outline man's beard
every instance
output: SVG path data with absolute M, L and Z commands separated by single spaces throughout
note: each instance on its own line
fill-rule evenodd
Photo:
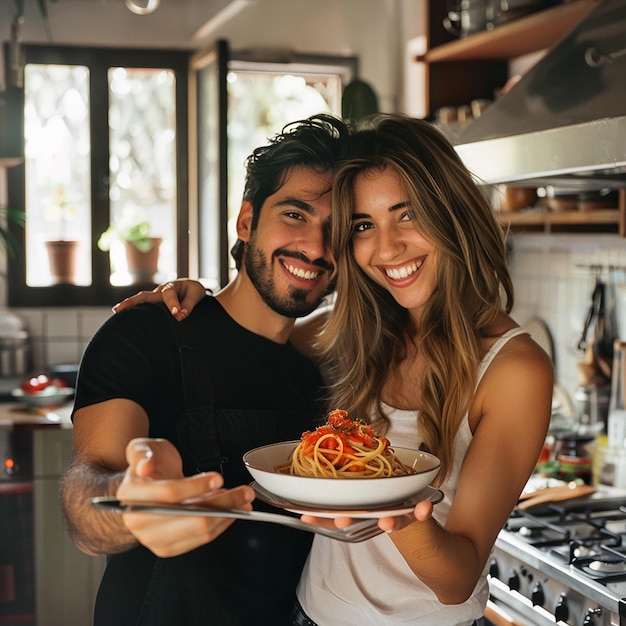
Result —
M 285 317 L 292 318 L 304 317 L 314 311 L 319 305 L 323 299 L 332 289 L 332 284 L 311 303 L 307 299 L 312 290 L 293 287 L 289 287 L 289 294 L 281 297 L 277 292 L 271 270 L 261 250 L 256 247 L 254 237 L 247 242 L 244 249 L 243 263 L 251 281 L 265 303 L 275 312 Z

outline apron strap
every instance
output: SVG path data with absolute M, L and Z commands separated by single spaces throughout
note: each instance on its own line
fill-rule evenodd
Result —
M 178 322 L 165 307 L 161 307 L 168 319 L 178 346 L 179 360 L 184 402 L 184 409 L 177 425 L 177 433 L 180 444 L 192 457 L 196 471 L 221 471 L 224 460 L 220 452 L 215 417 L 213 391 L 207 362 L 203 351 L 197 348 L 198 342 L 194 332 L 186 320 Z

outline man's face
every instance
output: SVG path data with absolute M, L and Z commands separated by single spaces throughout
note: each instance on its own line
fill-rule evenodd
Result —
M 239 238 L 246 241 L 243 260 L 243 268 L 263 300 L 272 310 L 286 317 L 292 318 L 306 316 L 319 305 L 323 297 L 333 289 L 334 267 L 329 245 L 332 176 L 330 172 L 321 174 L 306 166 L 297 166 L 291 171 L 282 187 L 266 199 L 261 209 L 257 228 L 251 232 L 249 225 L 251 218 L 251 206 L 244 204 L 242 212 L 250 211 L 249 220 L 244 220 L 248 225 L 245 232 L 239 232 Z

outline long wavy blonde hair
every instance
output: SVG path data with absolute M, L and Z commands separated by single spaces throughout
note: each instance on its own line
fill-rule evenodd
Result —
M 500 311 L 511 311 L 513 303 L 513 288 L 507 265 L 505 237 L 482 190 L 478 187 L 449 142 L 429 123 L 399 115 L 380 115 L 363 121 L 355 132 L 349 159 L 338 173 L 334 184 L 331 239 L 338 272 L 335 304 L 318 343 L 334 383 L 331 388 L 332 406 L 348 410 L 352 415 L 386 427 L 388 420 L 383 410 L 381 395 L 387 379 L 407 355 L 407 347 L 414 344 L 424 362 L 421 379 L 405 380 L 401 384 L 416 386 L 420 400 L 419 415 L 424 448 L 437 455 L 443 464 L 437 482 L 442 481 L 451 468 L 455 435 L 474 395 L 481 355 L 480 342 Z M 354 187 L 357 177 L 367 171 L 393 169 L 403 180 L 409 202 L 409 211 L 417 229 L 437 248 L 439 261 L 437 287 L 427 303 L 418 329 L 414 325 L 406 309 L 400 306 L 387 291 L 370 279 L 356 264 L 352 250 L 352 214 L 355 210 Z

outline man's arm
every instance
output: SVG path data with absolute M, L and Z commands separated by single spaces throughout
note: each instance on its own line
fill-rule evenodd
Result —
M 134 438 L 147 436 L 148 430 L 148 421 L 144 411 L 136 403 L 122 399 L 115 399 L 79 409 L 74 416 L 73 441 L 73 459 L 63 478 L 61 493 L 63 507 L 70 535 L 78 547 L 85 552 L 92 555 L 118 553 L 137 545 L 137 540 L 125 527 L 121 516 L 113 512 L 100 511 L 91 506 L 90 499 L 97 496 L 115 496 L 128 466 L 125 455 L 126 446 Z
M 74 416 L 74 458 L 62 481 L 62 500 L 69 531 L 76 545 L 87 554 L 96 555 L 122 552 L 142 543 L 158 556 L 166 557 L 181 554 L 213 540 L 233 523 L 232 519 L 183 516 L 161 516 L 152 514 L 107 512 L 93 507 L 90 502 L 91 497 L 109 495 L 127 501 L 178 503 L 191 500 L 198 504 L 205 503 L 216 507 L 250 509 L 255 492 L 247 485 L 230 490 L 222 490 L 222 476 L 214 472 L 183 477 L 181 458 L 174 446 L 166 440 L 147 439 L 148 419 L 143 409 L 136 403 L 125 399 L 115 399 L 79 409 Z

